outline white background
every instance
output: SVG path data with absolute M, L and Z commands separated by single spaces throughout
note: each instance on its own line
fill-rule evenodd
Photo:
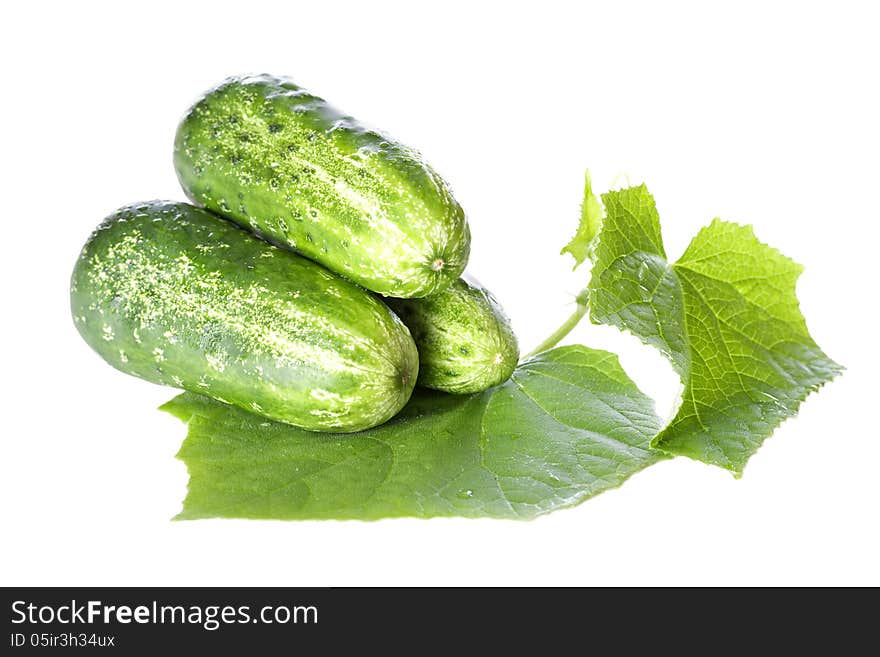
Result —
M 877 18 L 870 3 L 552 3 L 267 3 L 251 0 L 239 3 L 59 3 L 4 3 L 0 12 L 2 220 L 2 418 L 0 583 L 7 585 L 710 584 L 880 584 L 880 455 L 876 337 L 880 158 Z M 361 522 L 170 521 L 185 494 L 186 468 L 173 457 L 186 431 L 180 422 L 154 409 L 175 392 L 123 375 L 103 363 L 78 337 L 68 314 L 68 276 L 82 243 L 101 218 L 122 204 L 153 198 L 183 199 L 170 162 L 175 123 L 198 94 L 232 73 L 284 73 L 353 114 L 419 149 L 450 183 L 469 214 L 474 238 L 471 270 L 502 299 L 527 350 L 570 313 L 572 297 L 586 281 L 558 252 L 575 228 L 585 166 L 602 192 L 622 173 L 648 184 L 657 200 L 670 257 L 679 255 L 692 235 L 714 216 L 754 224 L 758 236 L 808 267 L 797 289 L 814 338 L 849 371 L 805 404 L 799 417 L 784 424 L 751 461 L 739 482 L 722 470 L 684 459 L 657 464 L 610 493 L 532 522 L 450 519 Z M 621 352 L 623 365 L 666 414 L 678 384 L 661 357 L 613 329 L 582 326 L 573 339 Z

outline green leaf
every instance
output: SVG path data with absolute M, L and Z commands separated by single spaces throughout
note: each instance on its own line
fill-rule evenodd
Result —
M 602 206 L 597 196 L 593 193 L 590 174 L 588 169 L 585 174 L 584 196 L 581 207 L 581 217 L 576 234 L 562 250 L 560 254 L 569 253 L 575 258 L 575 269 L 591 256 L 595 238 L 599 234 L 602 224 Z
M 603 195 L 607 216 L 593 193 L 587 173 L 581 223 L 576 236 L 565 249 L 580 263 L 593 259 L 592 278 L 573 315 L 522 364 L 506 384 L 477 395 L 455 396 L 419 390 L 398 418 L 360 434 L 317 434 L 274 422 L 191 393 L 182 394 L 162 407 L 190 425 L 179 455 L 189 468 L 190 484 L 180 519 L 219 517 L 290 519 L 463 516 L 525 519 L 577 503 L 625 481 L 631 475 L 667 455 L 685 455 L 741 473 L 746 462 L 778 424 L 795 413 L 805 397 L 843 369 L 824 354 L 809 335 L 794 293 L 800 266 L 757 240 L 750 228 L 715 220 L 698 234 L 677 263 L 667 262 L 654 200 L 643 185 Z M 653 411 L 653 402 L 641 393 L 621 369 L 615 355 L 577 345 L 548 350 L 567 334 L 588 310 L 592 321 L 627 330 L 664 353 L 683 382 L 682 401 L 665 429 Z
M 795 295 L 795 285 L 802 268 L 772 248 L 758 241 L 751 228 L 716 220 L 698 233 L 677 263 L 669 264 L 664 253 L 655 201 L 644 185 L 602 195 L 607 212 L 596 248 L 590 289 L 591 321 L 618 326 L 660 350 L 669 359 L 684 384 L 681 404 L 671 422 L 653 439 L 652 445 L 670 454 L 682 455 L 724 467 L 739 475 L 750 456 L 783 420 L 794 415 L 804 398 L 843 369 L 826 356 L 809 335 Z
M 398 516 L 458 516 L 526 519 L 577 503 L 621 483 L 631 475 L 663 457 L 648 446 L 662 424 L 653 412 L 653 402 L 637 390 L 612 354 L 575 345 L 548 351 L 522 364 L 506 384 L 477 395 L 455 396 L 419 391 L 400 415 L 385 425 L 356 434 L 317 434 L 276 423 L 191 393 L 183 393 L 162 408 L 188 423 L 188 435 L 179 453 L 191 476 L 181 519 L 221 517 L 284 519 L 373 519 Z

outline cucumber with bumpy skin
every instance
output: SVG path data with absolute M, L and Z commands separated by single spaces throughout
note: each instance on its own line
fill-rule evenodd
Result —
M 393 417 L 409 399 L 417 376 L 417 351 L 406 327 L 376 297 L 303 257 L 271 245 L 202 209 L 181 203 L 155 201 L 123 208 L 106 218 L 89 239 L 76 263 L 71 282 L 71 307 L 75 325 L 86 342 L 115 368 L 153 382 L 184 388 L 282 422 L 317 431 L 356 431 L 377 425 Z
M 441 178 L 423 160 L 418 153 L 366 127 L 286 79 L 261 75 L 231 78 L 203 96 L 185 115 L 176 134 L 174 160 L 179 180 L 190 199 L 283 246 L 288 247 L 375 292 L 394 297 L 422 297 L 441 291 L 458 278 L 467 263 L 471 238 L 464 213 Z
M 420 361 L 418 385 L 453 393 L 475 393 L 503 383 L 510 377 L 516 366 L 519 356 L 518 342 L 507 317 L 494 296 L 477 282 L 466 277 L 458 280 L 445 291 L 424 299 L 385 299 L 388 304 L 408 327 L 417 345 Z

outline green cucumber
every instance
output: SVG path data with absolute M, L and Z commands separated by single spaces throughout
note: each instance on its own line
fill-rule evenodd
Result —
M 502 383 L 511 376 L 520 357 L 517 339 L 503 310 L 492 294 L 473 279 L 461 278 L 445 291 L 424 299 L 385 299 L 386 303 L 394 310 L 410 330 L 418 349 L 420 362 L 418 385 L 458 394 L 479 392 Z
M 422 298 L 450 286 L 464 270 L 469 255 L 470 235 L 464 213 L 445 183 L 414 151 L 368 128 L 288 80 L 262 75 L 231 78 L 207 93 L 187 112 L 176 133 L 174 160 L 178 178 L 190 199 L 285 247 L 291 248 L 370 290 L 386 296 Z
M 115 368 L 147 380 L 190 390 L 282 422 L 317 431 L 357 431 L 380 424 L 395 415 L 409 399 L 418 374 L 417 351 L 406 327 L 373 295 L 304 258 L 271 245 L 207 211 L 182 203 L 156 201 L 124 207 L 105 219 L 88 240 L 76 264 L 71 280 L 71 307 L 75 325 L 86 342 Z

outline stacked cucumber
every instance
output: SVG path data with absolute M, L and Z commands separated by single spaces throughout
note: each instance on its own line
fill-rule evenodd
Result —
M 359 431 L 385 422 L 401 410 L 417 384 L 452 393 L 475 393 L 501 383 L 511 375 L 520 354 L 507 318 L 490 293 L 463 275 L 470 251 L 470 234 L 463 211 L 444 182 L 416 152 L 368 128 L 285 79 L 263 76 L 230 78 L 204 96 L 187 112 L 176 133 L 174 163 L 185 193 L 197 205 L 157 200 L 124 207 L 106 218 L 89 238 L 76 264 L 71 281 L 71 306 L 75 325 L 88 344 L 113 366 L 134 376 L 200 393 L 272 419 L 315 431 Z

